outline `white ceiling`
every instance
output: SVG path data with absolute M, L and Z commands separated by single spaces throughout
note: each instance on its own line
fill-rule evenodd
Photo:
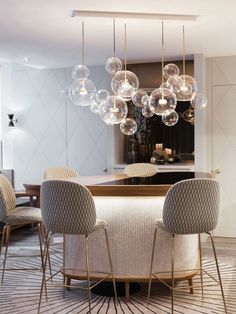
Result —
M 81 50 L 81 21 L 79 17 L 71 18 L 72 10 L 114 11 L 173 14 L 185 14 L 198 15 L 196 22 L 186 23 L 186 53 L 189 55 L 201 53 L 208 57 L 215 56 L 236 55 L 236 41 L 235 37 L 236 23 L 236 0 L 230 0 L 160 0 L 119 0 L 115 1 L 111 0 L 6 0 L 0 0 L 0 59 L 24 63 L 24 57 L 30 57 L 29 64 L 51 67 L 71 66 L 80 62 Z M 161 49 L 161 21 L 146 20 L 127 20 L 128 62 L 139 62 L 156 61 L 160 59 Z M 112 55 L 112 19 L 90 19 L 85 19 L 85 63 L 89 65 L 96 64 L 103 64 L 108 57 Z M 181 24 L 167 21 L 165 25 L 165 59 L 177 59 L 182 54 L 182 37 Z M 123 59 L 123 50 L 124 42 L 123 38 L 124 20 L 117 20 L 117 55 Z

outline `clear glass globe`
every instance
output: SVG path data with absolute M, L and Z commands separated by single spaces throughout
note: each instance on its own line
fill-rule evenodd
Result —
M 167 126 L 173 126 L 178 122 L 179 116 L 177 112 L 176 111 L 172 111 L 169 115 L 162 116 L 162 122 Z
M 74 80 L 72 83 L 69 89 L 69 97 L 73 104 L 80 106 L 89 106 L 94 99 L 96 92 L 96 88 L 93 82 L 87 79 L 84 79 L 86 80 L 75 82 Z
M 126 118 L 128 112 L 128 108 L 126 103 L 121 97 L 117 96 L 110 96 L 107 102 L 105 103 L 101 103 L 100 107 L 99 108 L 99 112 L 102 119 L 103 120 L 109 125 L 119 124 L 122 120 Z
M 207 104 L 207 99 L 205 95 L 201 93 L 196 93 L 198 94 L 194 94 L 191 99 L 191 106 L 196 110 L 201 110 L 205 108 L 206 108 Z
M 170 63 L 171 64 L 167 64 L 163 69 L 163 75 L 167 80 L 170 77 L 174 76 L 178 76 L 180 71 L 179 72 L 179 68 L 176 64 Z
M 160 85 L 160 88 L 165 88 L 171 90 L 173 93 L 173 85 L 168 82 L 164 82 L 164 83 Z
M 193 94 L 197 93 L 197 91 L 198 89 L 196 80 L 192 77 L 188 75 L 180 75 L 180 77 L 182 80 L 182 84 L 179 91 L 175 91 L 176 95 L 178 101 L 190 101 L 193 95 Z
M 143 107 L 143 104 L 142 100 L 144 96 L 148 96 L 147 92 L 143 90 L 139 89 L 141 90 L 138 90 L 133 94 L 132 99 L 133 104 L 138 107 Z
M 99 108 L 100 104 L 99 104 L 94 100 L 92 100 L 90 106 L 90 111 L 96 114 L 99 114 Z
M 181 78 L 179 77 L 181 76 L 172 76 L 168 78 L 167 83 L 171 85 L 173 89 L 173 91 L 174 93 L 179 92 L 181 87 L 183 83 Z
M 102 90 L 98 90 L 96 94 L 96 98 L 95 96 L 97 103 L 107 102 L 109 98 L 109 92 L 107 90 L 101 89 Z
M 136 133 L 137 129 L 137 124 L 135 120 L 131 118 L 127 118 L 123 120 L 120 124 L 120 129 L 123 134 L 128 135 L 134 135 L 132 134 Z
M 190 107 L 190 108 L 186 110 L 182 113 L 182 117 L 185 121 L 193 124 L 194 122 L 194 109 Z
M 86 79 L 89 77 L 89 69 L 84 65 L 78 64 L 80 65 L 76 65 L 72 70 L 72 77 L 76 82 L 85 80 Z
M 148 105 L 149 103 L 149 95 L 147 94 L 148 95 L 144 95 L 141 100 L 142 104 L 144 105 Z
M 148 104 L 147 104 L 143 106 L 142 109 L 142 113 L 144 117 L 148 118 L 152 117 L 155 113 L 154 107 Z
M 111 82 L 111 87 L 115 95 L 117 95 L 121 97 L 125 100 L 131 100 L 131 99 L 133 95 L 137 90 L 139 86 L 139 82 L 137 77 L 133 72 L 123 70 L 125 71 L 120 71 L 116 72 Z
M 106 61 L 105 66 L 105 68 L 108 73 L 113 75 L 114 74 L 118 71 L 121 71 L 122 69 L 122 63 L 120 59 L 116 57 L 111 57 Z
M 164 88 L 158 88 L 153 91 L 150 96 L 149 103 L 151 105 L 154 107 L 155 114 L 158 115 L 162 116 L 163 115 L 167 115 L 171 113 L 176 107 L 177 103 L 177 101 L 176 97 L 174 93 L 168 89 Z

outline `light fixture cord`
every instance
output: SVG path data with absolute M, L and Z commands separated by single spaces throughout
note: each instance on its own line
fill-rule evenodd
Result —
M 183 24 L 183 75 L 185 75 L 185 28 Z
M 86 64 L 85 63 L 84 56 L 84 21 L 82 21 L 82 65 Z
M 115 68 L 113 74 L 113 78 L 114 80 L 115 74 L 117 69 L 116 68 L 115 56 L 116 54 L 116 40 L 115 36 L 116 30 L 116 23 L 114 18 L 113 21 L 113 52 L 114 64 Z M 116 109 L 116 105 L 115 96 L 113 99 L 113 108 Z
M 127 66 L 127 35 L 126 22 L 124 26 L 125 38 L 125 82 L 127 79 L 127 74 L 126 76 Z
M 164 22 L 162 19 L 162 85 L 164 82 L 163 70 L 164 68 Z
M 116 49 L 116 41 L 115 37 L 116 29 L 115 19 L 113 19 L 113 53 L 114 63 L 115 65 L 115 61 Z

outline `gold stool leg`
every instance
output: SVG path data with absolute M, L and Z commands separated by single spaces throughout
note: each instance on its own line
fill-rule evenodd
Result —
M 41 259 L 42 269 L 43 271 L 44 263 L 44 255 L 42 245 L 42 231 L 41 227 L 42 229 L 41 224 L 43 223 L 39 222 L 38 225 L 38 229 L 39 241 L 40 253 Z
M 47 293 L 46 276 L 46 270 L 49 253 L 49 250 L 50 242 L 52 234 L 47 233 L 47 237 L 45 241 L 44 258 L 43 268 L 43 272 L 41 284 L 40 295 L 38 307 L 38 314 L 40 313 L 41 302 L 42 300 L 43 288 L 45 287 L 46 300 L 48 300 Z
M 174 312 L 174 274 L 175 258 L 175 236 L 176 235 L 172 234 L 172 238 L 171 253 L 171 270 L 172 286 L 172 296 L 171 309 L 171 313 L 173 314 Z
M 112 277 L 113 286 L 115 298 L 115 304 L 118 304 L 118 300 L 116 287 L 114 273 L 113 267 L 112 260 L 111 256 L 109 243 L 108 236 L 106 228 L 103 228 L 104 230 L 106 241 L 106 243 L 108 255 L 110 267 L 110 270 Z
M 50 254 L 50 250 L 48 250 L 48 258 L 47 256 L 48 260 L 49 272 L 50 272 L 51 282 L 53 281 L 52 276 L 53 276 L 52 271 L 51 263 Z M 45 228 L 43 224 L 42 226 L 42 234 L 44 234 L 45 232 Z M 49 236 L 49 232 L 46 232 L 46 234 L 47 238 Z M 54 233 L 51 233 L 50 238 L 50 242 L 53 234 Z M 49 246 L 50 248 L 50 244 L 49 242 Z
M 156 241 L 157 228 L 155 228 L 153 242 L 152 252 L 151 259 L 150 270 L 149 277 L 148 292 L 148 305 L 150 302 L 150 296 L 151 290 L 152 274 L 153 264 L 155 251 Z
M 198 233 L 199 249 L 199 253 L 200 267 L 200 271 L 201 283 L 201 287 L 202 299 L 204 299 L 204 288 L 203 284 L 204 286 L 203 276 L 203 272 L 202 257 L 201 239 L 201 235 L 199 234 Z
M 49 236 L 49 232 L 45 230 L 45 226 L 42 224 L 41 223 L 41 228 L 42 242 L 45 244 L 43 252 L 44 260 L 46 255 L 47 240 Z M 48 266 L 49 264 L 50 277 L 52 277 L 52 272 L 51 263 L 49 251 L 48 249 Z M 51 239 L 51 236 L 50 237 Z M 51 280 L 52 282 L 52 279 Z
M 52 277 L 54 275 L 52 273 L 51 262 L 49 250 L 48 251 L 48 263 L 50 275 Z M 54 280 L 51 278 L 51 282 L 52 281 Z
M 89 304 L 89 313 L 91 313 L 91 298 L 90 281 L 90 276 L 89 263 L 88 246 L 88 235 L 86 235 L 85 238 L 85 246 L 86 260 L 86 264 L 87 280 L 88 288 Z
M 65 291 L 66 283 L 65 268 L 65 251 L 66 247 L 65 240 L 65 234 L 63 234 L 63 296 L 65 299 Z
M 221 278 L 219 266 L 216 252 L 214 241 L 212 234 L 210 232 L 206 234 L 209 234 L 211 241 L 212 246 L 214 254 L 215 260 L 218 276 L 218 277 L 220 284 L 221 292 L 224 305 L 225 313 L 227 314 L 227 310 L 225 298 L 224 293 L 223 286 Z
M 3 285 L 5 271 L 7 259 L 8 248 L 10 239 L 11 227 L 11 225 L 7 225 L 5 226 L 6 228 L 5 230 L 6 234 L 6 244 L 4 257 L 3 264 L 2 272 L 1 285 Z

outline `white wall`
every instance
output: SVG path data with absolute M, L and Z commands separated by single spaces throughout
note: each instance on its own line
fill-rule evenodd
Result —
M 2 69 L 0 64 L 0 120 L 1 122 L 2 112 L 2 88 L 1 84 L 2 80 Z M 0 123 L 0 168 L 2 168 L 2 123 Z
M 20 65 L 5 63 L 2 67 L 2 88 L 3 164 L 3 168 L 13 168 L 15 172 L 15 184 L 18 189 L 22 188 L 22 183 L 34 180 L 41 179 L 46 168 L 61 165 L 67 165 L 77 169 L 81 175 L 101 174 L 108 167 L 108 151 L 113 143 L 108 134 L 114 131 L 109 127 L 96 115 L 90 112 L 89 108 L 74 106 L 66 96 L 61 95 L 62 90 L 68 89 L 71 81 L 71 69 L 46 69 L 42 70 Z M 105 72 L 104 66 L 90 67 L 90 77 L 98 89 L 109 89 L 111 76 Z M 14 113 L 18 121 L 15 128 L 8 128 L 8 113 Z
M 209 101 L 207 106 L 204 110 L 195 110 L 195 126 L 194 130 L 195 154 L 195 171 L 211 172 L 211 165 L 209 157 L 208 148 L 208 142 L 211 137 L 210 130 L 208 127 L 207 113 L 209 110 Z M 198 87 L 198 92 L 207 95 L 207 82 L 206 75 L 207 77 L 206 62 L 206 58 L 201 54 L 197 54 L 199 55 L 194 55 L 194 76 L 197 81 Z
M 207 86 L 209 104 L 207 112 L 208 133 L 212 135 L 208 138 L 208 160 L 212 170 L 221 184 L 222 190 L 222 209 L 221 220 L 215 233 L 216 235 L 223 236 L 236 237 L 236 227 L 235 223 L 236 217 L 236 196 L 235 192 L 236 180 L 236 166 L 235 162 L 236 156 L 236 98 L 236 56 L 230 56 L 226 57 L 207 58 L 207 78 L 208 88 Z

